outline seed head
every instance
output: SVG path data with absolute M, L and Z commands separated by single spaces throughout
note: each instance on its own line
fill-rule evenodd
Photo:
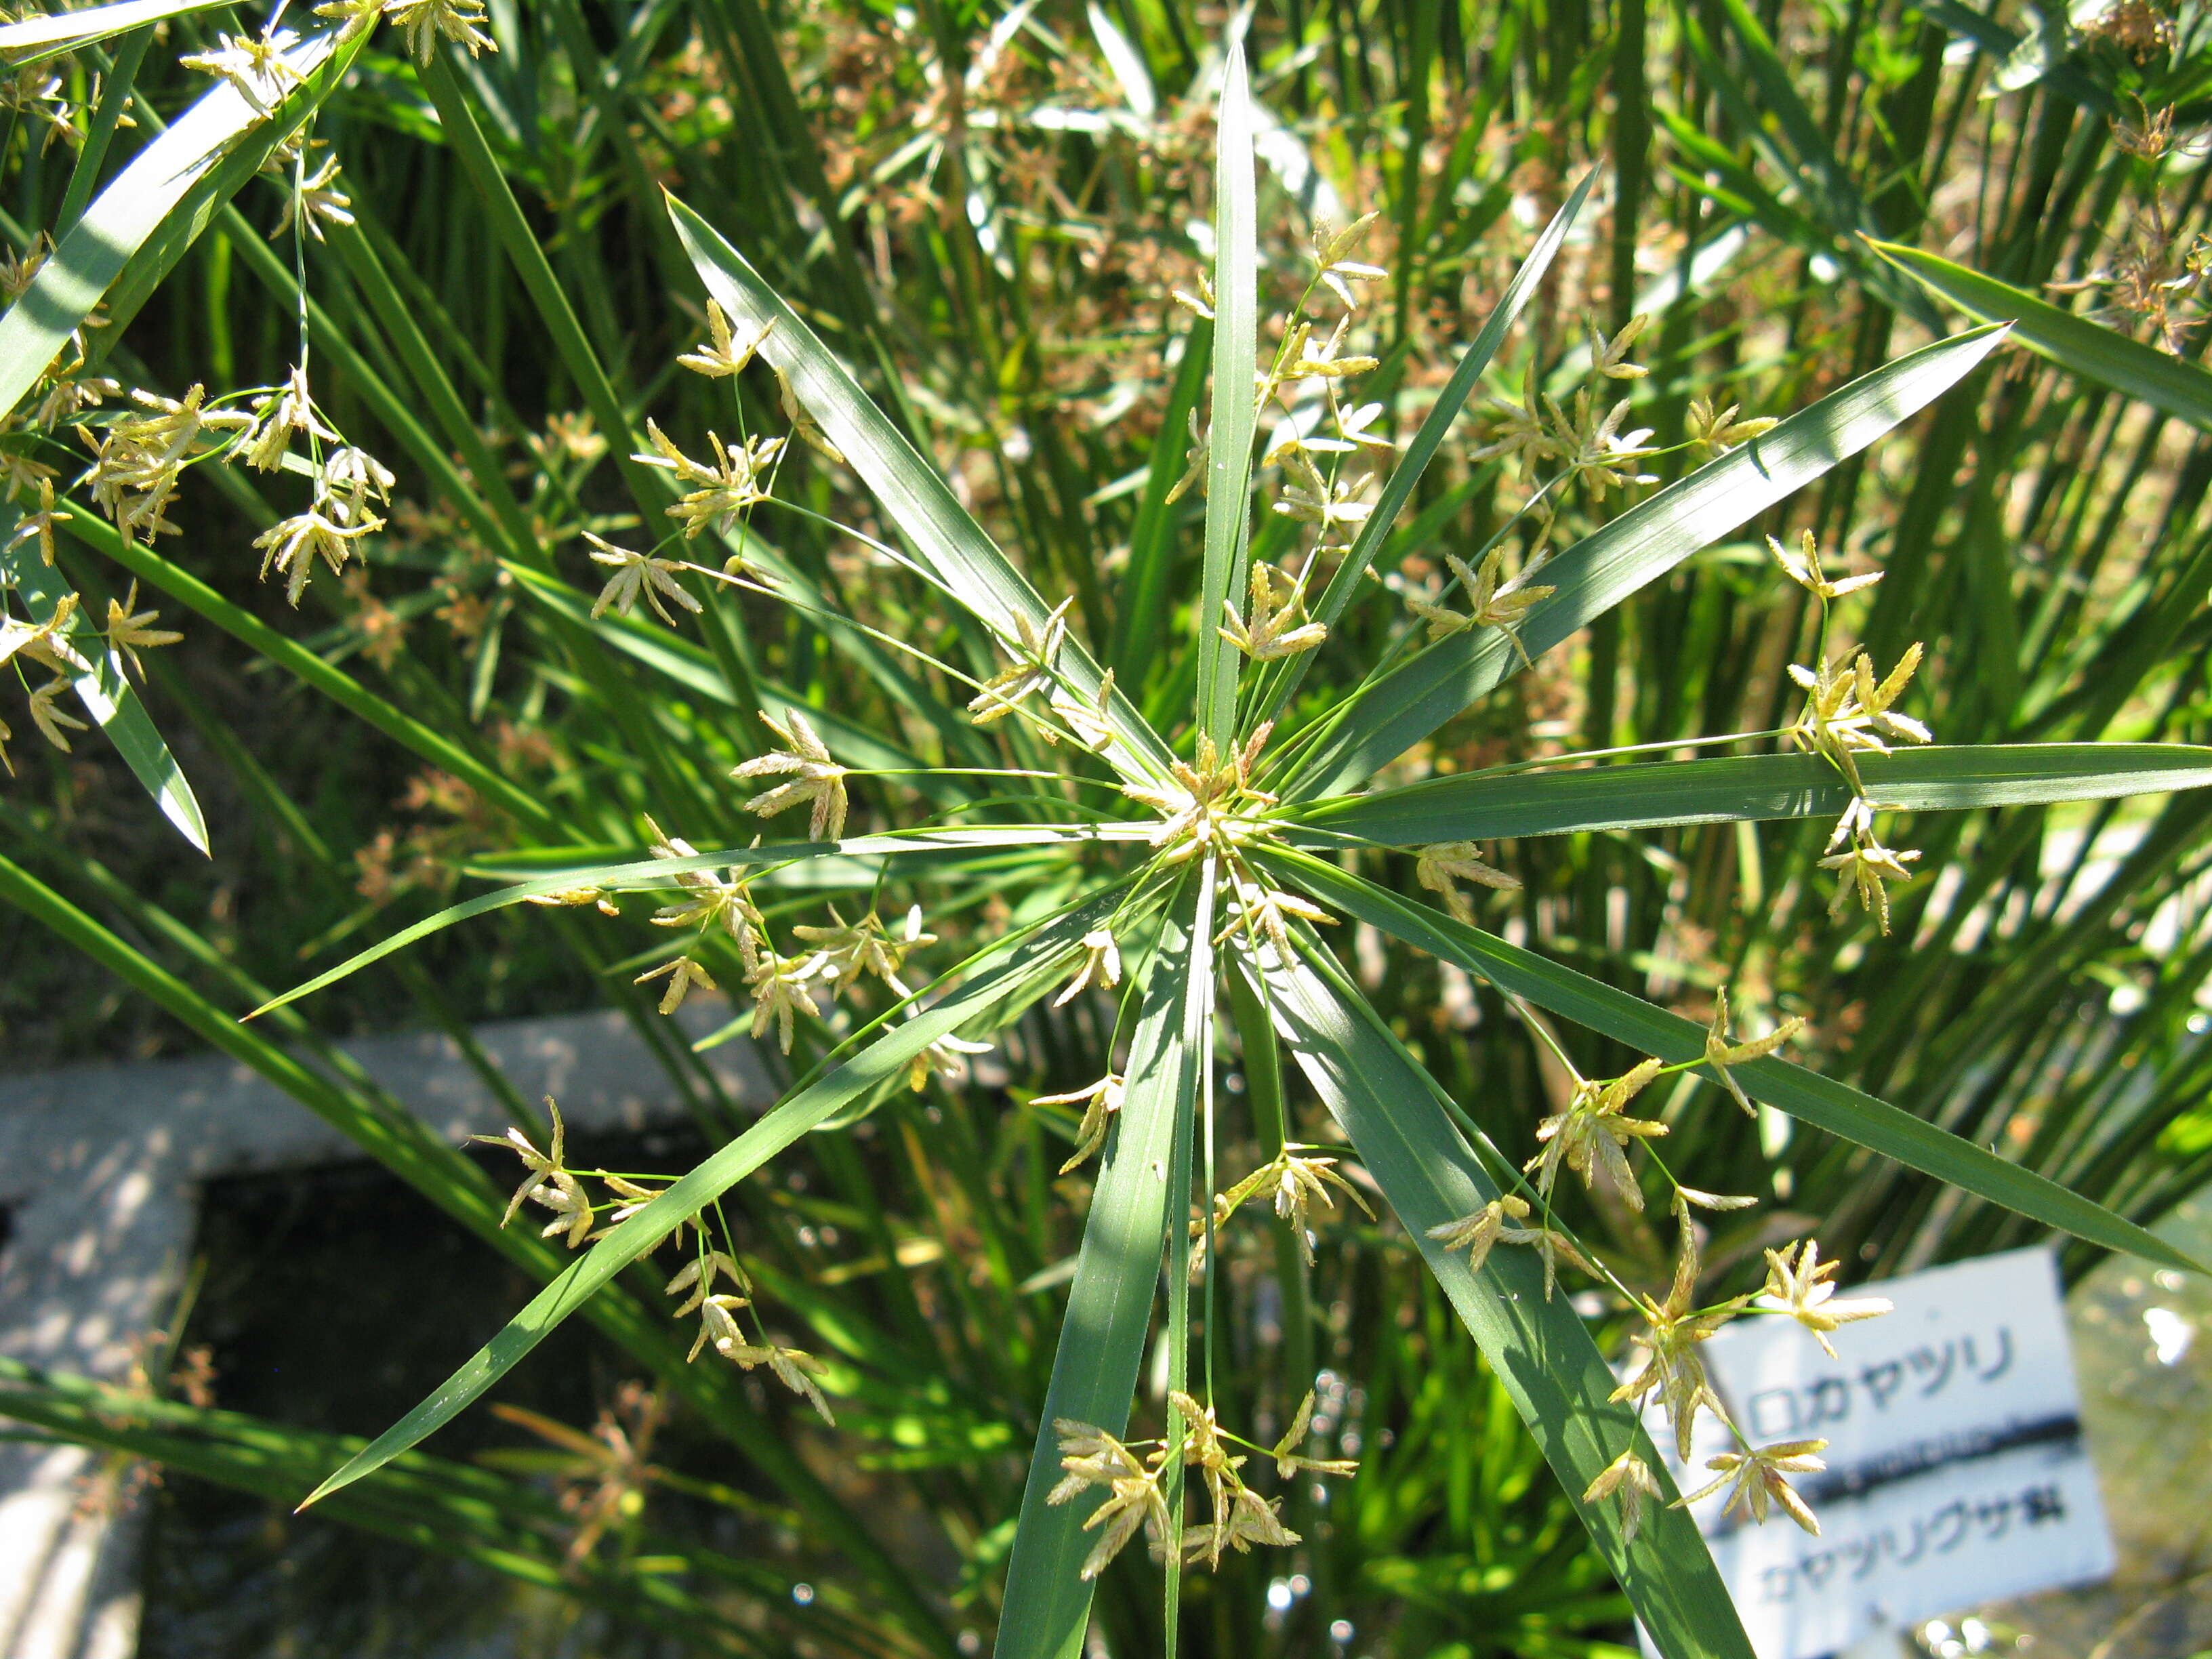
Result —
M 152 628 L 160 613 L 152 610 L 138 613 L 135 609 L 137 582 L 133 580 L 125 601 L 110 600 L 105 634 L 111 648 L 143 678 L 145 673 L 137 651 L 173 645 L 183 640 L 181 632 Z
M 1073 1155 L 1060 1168 L 1058 1174 L 1064 1176 L 1073 1172 L 1103 1146 L 1111 1115 L 1121 1109 L 1125 1086 L 1121 1076 L 1110 1073 L 1086 1088 L 1062 1094 L 1032 1097 L 1031 1105 L 1085 1105 L 1085 1112 L 1078 1131 Z
M 712 991 L 719 988 L 704 966 L 688 955 L 682 955 L 660 967 L 639 975 L 633 982 L 642 984 L 666 975 L 670 981 L 659 1005 L 659 1012 L 665 1016 L 672 1014 L 679 1008 L 695 987 Z
M 763 713 L 761 719 L 787 746 L 743 763 L 730 775 L 737 780 L 790 773 L 797 775 L 745 802 L 746 810 L 763 817 L 773 816 L 802 802 L 812 802 L 808 838 L 816 842 L 842 838 L 850 804 L 844 781 L 848 769 L 837 765 L 799 709 L 788 708 L 782 722 Z
M 1512 1194 L 1502 1194 L 1471 1214 L 1428 1229 L 1428 1235 L 1448 1250 L 1468 1249 L 1469 1271 L 1479 1273 L 1510 1218 L 1521 1220 L 1531 1213 L 1528 1202 Z
M 775 327 L 773 318 L 741 341 L 733 336 L 726 317 L 717 301 L 710 298 L 707 305 L 711 342 L 677 358 L 680 365 L 710 378 L 729 377 L 743 371 Z
M 664 597 L 694 615 L 702 611 L 702 603 L 681 585 L 676 575 L 684 568 L 681 562 L 659 558 L 619 547 L 587 531 L 583 535 L 592 547 L 591 560 L 613 570 L 590 611 L 590 619 L 596 621 L 611 607 L 624 617 L 631 614 L 641 595 L 664 622 L 673 627 L 677 620 L 663 602 Z
M 1112 933 L 1103 928 L 1089 931 L 1079 943 L 1085 956 L 1077 973 L 1050 1005 L 1054 1008 L 1063 1006 L 1094 983 L 1101 988 L 1110 988 L 1119 984 L 1121 976 L 1121 957 Z
M 1462 841 L 1431 845 L 1417 849 L 1416 874 L 1419 884 L 1440 895 L 1454 917 L 1472 926 L 1475 919 L 1472 902 L 1455 884 L 1462 880 L 1496 890 L 1518 890 L 1522 884 L 1517 878 L 1493 867 L 1477 856 L 1477 843 Z
M 1663 1498 L 1663 1492 L 1650 1468 L 1632 1451 L 1624 1451 L 1592 1481 L 1582 1498 L 1585 1504 L 1593 1504 L 1612 1498 L 1620 1505 L 1623 1543 L 1632 1542 L 1640 1528 L 1644 1498 Z
M 1548 1200 L 1562 1164 L 1581 1176 L 1589 1188 L 1602 1178 L 1634 1211 L 1643 1209 L 1643 1197 L 1623 1150 L 1632 1140 L 1666 1135 L 1667 1125 L 1624 1115 L 1625 1106 L 1661 1071 L 1660 1061 L 1649 1058 L 1620 1078 L 1595 1081 L 1578 1080 L 1572 1097 L 1565 1111 L 1543 1119 L 1536 1133 L 1545 1148 L 1523 1167 L 1537 1173 L 1538 1192 Z
M 1717 456 L 1773 428 L 1779 422 L 1773 417 L 1753 416 L 1738 419 L 1738 406 L 1733 404 L 1717 410 L 1712 404 L 1701 397 L 1693 397 L 1688 405 L 1686 437 L 1691 444 Z
M 1893 1312 L 1894 1304 L 1886 1298 L 1872 1297 L 1839 1301 L 1834 1299 L 1836 1287 L 1831 1281 L 1839 1265 L 1836 1261 L 1819 1262 L 1816 1241 L 1806 1239 L 1801 1247 L 1765 1250 L 1769 1273 L 1758 1305 L 1786 1314 L 1812 1333 L 1832 1359 L 1838 1356 L 1828 1334 L 1843 1325 Z
M 1817 1537 L 1821 1530 L 1815 1515 L 1784 1478 L 1787 1474 L 1824 1471 L 1826 1465 L 1816 1455 L 1829 1443 L 1823 1438 L 1778 1443 L 1750 1450 L 1725 1452 L 1708 1461 L 1707 1468 L 1720 1473 L 1708 1486 L 1677 1499 L 1674 1507 L 1686 1507 L 1725 1487 L 1731 1488 L 1723 1515 L 1741 1513 L 1761 1525 L 1768 1519 L 1770 1502 L 1777 1502 L 1807 1532 Z
M 1727 987 L 1717 992 L 1714 1013 L 1705 1041 L 1705 1058 L 1728 1091 L 1747 1115 L 1756 1115 L 1751 1103 L 1728 1068 L 1731 1066 L 1771 1054 L 1804 1030 L 1807 1023 L 1802 1017 L 1791 1017 L 1767 1036 L 1746 1042 L 1734 1042 L 1729 1030 L 1729 1016 Z

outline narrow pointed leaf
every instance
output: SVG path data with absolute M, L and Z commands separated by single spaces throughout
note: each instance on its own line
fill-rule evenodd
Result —
M 1017 639 L 1017 617 L 1042 629 L 1052 609 L 959 502 L 933 467 L 872 403 L 842 364 L 738 252 L 698 215 L 672 196 L 666 204 L 698 276 L 738 331 L 772 325 L 758 354 L 787 376 L 796 396 L 881 504 L 886 515 L 938 580 L 1003 639 Z M 1169 753 L 1126 697 L 1116 692 L 1112 708 L 1120 739 L 1106 754 L 1129 772 L 1164 764 Z M 1101 671 L 1072 637 L 1062 648 L 1058 665 L 1070 683 L 1085 694 L 1096 692 Z
M 1118 1436 L 1125 1432 L 1161 1270 L 1171 1203 L 1165 1177 L 1179 1122 L 1188 1122 L 1203 1050 L 1187 1033 L 1193 943 L 1201 943 L 1186 899 L 1165 920 L 1144 995 L 1127 1071 L 1124 1099 L 1093 1194 L 1022 1502 L 995 1650 L 996 1659 L 1072 1659 L 1082 1648 L 1094 1589 L 1079 1572 L 1097 1534 L 1083 1529 L 1097 1501 L 1088 1492 L 1057 1507 L 1044 1501 L 1060 1474 L 1054 1421 L 1064 1419 L 1089 1423 Z
M 1324 802 L 1295 816 L 1299 827 L 1367 843 L 1401 847 L 1455 840 L 1485 840 L 1607 830 L 1836 816 L 1853 795 L 1831 763 L 1816 755 L 1775 754 L 1486 776 L 1477 774 L 1438 778 L 1402 788 Z M 1857 762 L 1870 796 L 1887 810 L 1920 811 L 2050 804 L 2169 792 L 2212 785 L 2212 747 L 2118 743 L 1936 747 L 1860 756 Z
M 1978 320 L 2011 323 L 2013 338 L 2071 372 L 2208 431 L 2212 429 L 2212 372 L 2049 303 L 2030 293 L 1932 253 L 1868 239 L 1873 251 L 1913 276 L 1929 291 Z
M 1009 825 L 866 836 L 834 842 L 784 842 L 717 851 L 685 858 L 631 861 L 571 869 L 514 884 L 447 908 L 386 938 L 252 1012 L 252 1019 L 313 994 L 438 931 L 509 906 L 571 890 L 597 886 L 616 890 L 650 890 L 664 886 L 679 873 L 717 868 L 756 867 L 831 857 L 860 858 L 967 848 L 993 852 L 1012 847 L 1091 841 L 1141 841 L 1150 834 L 1151 825 L 1130 823 L 1070 827 Z
M 1429 1230 L 1468 1216 L 1499 1195 L 1499 1188 L 1434 1097 L 1431 1085 L 1352 991 L 1301 963 L 1267 969 L 1262 975 L 1279 1035 L 1337 1121 L 1509 1394 L 1662 1654 L 1671 1659 L 1749 1659 L 1752 1650 L 1705 1545 L 1687 1512 L 1655 1504 L 1633 1543 L 1624 1543 L 1617 1508 L 1582 1502 L 1589 1485 L 1624 1451 L 1635 1451 L 1663 1482 L 1665 1466 L 1631 1407 L 1608 1399 L 1618 1382 L 1565 1294 L 1546 1298 L 1541 1266 L 1532 1250 L 1495 1248 L 1480 1274 L 1469 1272 L 1466 1254 L 1443 1248 Z
M 1352 599 L 1363 576 L 1388 540 L 1401 511 L 1510 330 L 1547 274 L 1599 174 L 1592 168 L 1582 179 L 1540 236 L 1497 305 L 1470 344 L 1386 481 L 1374 510 L 1311 611 L 1316 621 L 1333 624 Z M 1255 719 L 1272 719 L 1291 697 L 1314 653 L 1304 653 L 1280 663 Z
M 134 157 L 62 239 L 27 289 L 0 320 L 0 410 L 10 409 L 30 390 L 141 248 L 206 175 L 225 159 L 240 140 L 263 122 L 281 119 L 258 112 L 232 85 L 219 82 Z M 307 78 L 331 58 L 336 35 L 326 30 L 307 38 L 284 56 L 295 74 Z M 278 110 L 319 97 L 330 83 L 319 79 L 313 88 L 295 88 Z
M 1219 634 L 1226 602 L 1243 610 L 1249 515 L 1251 453 L 1256 422 L 1258 270 L 1254 119 L 1242 40 L 1232 40 L 1224 72 L 1218 118 L 1213 328 L 1204 568 L 1196 624 L 1197 715 L 1200 729 L 1224 749 L 1232 741 L 1240 653 Z
M 18 54 L 72 49 L 167 18 L 229 3 L 231 0 L 118 0 L 117 3 L 95 6 L 57 15 L 33 16 L 0 27 L 0 50 L 18 64 L 30 60 Z
M 894 1079 L 928 1047 L 985 1011 L 1042 988 L 1070 954 L 1084 931 L 1111 912 L 1119 893 L 1102 896 L 1020 940 L 990 946 L 977 961 L 1004 957 L 928 1010 L 890 1025 L 884 1034 L 811 1085 L 792 1095 L 591 1247 L 428 1397 L 319 1486 L 301 1504 L 301 1509 L 370 1474 L 452 1420 L 617 1274 L 657 1247 L 675 1229 L 765 1162 L 844 1108 Z
M 200 803 L 98 626 L 80 611 L 66 631 L 70 641 L 92 668 L 70 676 L 76 696 L 97 728 L 106 735 L 163 814 L 196 850 L 209 853 L 208 830 Z M 0 569 L 6 569 L 17 588 L 39 608 L 42 622 L 71 590 L 58 572 L 45 566 L 33 542 L 4 543 L 17 515 L 14 508 L 0 507 Z
M 57 519 L 58 527 L 222 629 L 268 660 L 419 756 L 465 781 L 477 793 L 540 831 L 557 831 L 558 822 L 540 800 L 486 765 L 473 751 L 370 691 L 346 673 L 143 544 L 125 539 L 106 520 L 72 503 L 65 503 Z
M 1846 386 L 1627 511 L 1548 563 L 1544 578 L 1557 592 L 1531 609 L 1519 633 L 1532 658 L 1554 647 L 1626 598 L 1854 454 L 1926 406 L 1973 368 L 2002 338 L 2002 330 L 1988 327 L 1923 347 Z M 1518 662 L 1510 643 L 1493 628 L 1456 634 L 1425 650 L 1354 699 L 1286 786 L 1286 798 L 1308 799 L 1342 793 L 1374 773 L 1508 677 Z
M 1804 1121 L 2027 1218 L 2100 1246 L 2195 1272 L 2206 1269 L 2140 1226 L 2023 1167 L 1884 1102 L 1811 1071 L 1771 1057 L 1730 1067 L 1748 1094 Z M 1325 905 L 1375 927 L 1555 1014 L 1609 1036 L 1672 1065 L 1702 1057 L 1706 1029 L 1634 996 L 1303 854 L 1277 855 L 1303 887 Z

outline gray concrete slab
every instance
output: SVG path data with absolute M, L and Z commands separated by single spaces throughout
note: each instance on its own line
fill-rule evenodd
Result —
M 216 1176 L 316 1166 L 358 1158 L 350 1141 L 246 1066 L 219 1057 L 0 1076 L 0 1204 L 13 1228 L 0 1260 L 0 1353 L 43 1367 L 123 1382 L 174 1301 L 191 1249 L 200 1184 Z M 13 1659 L 128 1659 L 137 1645 L 139 1504 L 93 1454 L 77 1448 L 0 1444 L 0 1652 Z M 551 1095 L 578 1127 L 639 1129 L 682 1118 L 681 1101 L 647 1045 L 618 1014 L 596 1013 L 488 1024 L 476 1037 L 525 1099 Z M 442 1033 L 371 1039 L 346 1047 L 373 1078 L 449 1144 L 503 1130 L 508 1119 L 499 1097 Z M 757 1111 L 770 1102 L 773 1086 L 756 1050 L 741 1040 L 709 1050 L 705 1058 L 736 1100 Z M 694 1037 L 727 1018 L 727 1006 L 703 1000 L 683 1011 L 679 1024 Z

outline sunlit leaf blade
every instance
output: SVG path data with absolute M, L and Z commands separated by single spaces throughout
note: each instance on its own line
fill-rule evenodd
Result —
M 106 735 L 163 814 L 197 851 L 209 852 L 208 831 L 202 809 L 189 783 L 94 622 L 80 611 L 69 628 L 70 641 L 92 669 L 70 676 L 77 697 L 98 729 Z M 71 591 L 58 572 L 44 565 L 34 541 L 4 542 L 18 515 L 15 508 L 0 505 L 0 566 L 35 606 L 43 621 Z
M 1324 802 L 1294 816 L 1299 826 L 1374 844 L 1394 846 L 1723 822 L 1835 817 L 1853 796 L 1832 765 L 1817 755 L 1776 754 L 1575 769 L 1447 776 L 1393 790 Z M 1862 755 L 1856 760 L 1870 797 L 1889 811 L 1946 811 L 2100 799 L 2200 787 L 2212 784 L 2212 748 L 2149 743 L 1942 746 Z
M 0 321 L 0 410 L 10 409 L 32 387 L 146 240 L 240 138 L 269 117 L 256 110 L 237 89 L 224 82 L 206 93 L 167 130 L 145 146 L 61 240 L 33 282 Z M 307 76 L 331 56 L 335 35 L 328 30 L 308 37 L 284 56 L 296 76 Z M 288 102 L 320 95 L 314 89 L 295 89 Z
M 1119 892 L 1101 896 L 1030 934 L 989 946 L 974 962 L 984 969 L 927 1011 L 896 1023 L 857 1054 L 766 1113 L 749 1129 L 714 1153 L 585 1252 L 428 1398 L 322 1483 L 301 1503 L 301 1509 L 372 1472 L 448 1423 L 601 1287 L 740 1179 L 840 1110 L 899 1076 L 922 1051 L 976 1016 L 1041 988 L 1065 960 L 1083 933 L 1112 912 Z
M 1868 246 L 1940 297 L 1977 319 L 2012 324 L 2013 337 L 2063 368 L 2128 397 L 2136 398 L 2202 429 L 2212 430 L 2212 372 L 2059 307 L 2014 286 L 1932 253 L 1868 239 Z
M 796 395 L 881 504 L 887 517 L 942 585 L 1004 639 L 1017 638 L 1016 617 L 1041 629 L 1051 609 L 954 496 L 936 470 L 873 405 L 842 364 L 736 250 L 696 214 L 672 195 L 667 208 L 701 279 L 738 328 L 748 331 L 772 324 L 758 354 L 787 375 Z M 1136 755 L 1164 765 L 1168 752 L 1127 698 L 1116 692 L 1112 707 L 1120 740 L 1106 753 L 1133 771 Z M 1068 681 L 1085 693 L 1096 692 L 1101 671 L 1072 638 L 1063 648 L 1059 665 Z
M 512 905 L 587 886 L 619 890 L 659 888 L 680 873 L 718 868 L 755 867 L 836 856 L 860 858 L 965 848 L 994 852 L 1006 848 L 1095 841 L 1141 841 L 1151 832 L 1149 824 L 1128 823 L 1078 826 L 1008 825 L 920 831 L 860 836 L 836 842 L 786 842 L 717 851 L 685 858 L 625 862 L 576 868 L 511 885 L 447 908 L 395 933 L 252 1012 L 252 1018 L 308 996 L 438 931 Z
M 1151 121 L 1157 109 L 1157 94 L 1150 70 L 1140 48 L 1120 30 L 1095 0 L 1086 6 L 1087 17 L 1101 52 L 1132 113 L 1143 121 Z
M 2193 1271 L 2206 1270 L 2142 1227 L 2028 1170 L 1880 1100 L 1808 1069 L 1770 1057 L 1730 1067 L 1747 1093 L 1802 1121 L 2045 1225 L 2107 1249 Z M 1601 982 L 1301 854 L 1277 855 L 1301 886 L 1333 910 L 1370 924 L 1559 1016 L 1597 1031 L 1672 1065 L 1697 1060 L 1704 1052 L 1705 1028 Z
M 1926 346 L 1859 379 L 1626 512 L 1547 564 L 1544 580 L 1557 591 L 1530 610 L 1519 634 L 1532 657 L 1553 648 L 1624 599 L 1869 445 L 1930 403 L 1974 368 L 2003 337 L 2001 328 L 1985 328 Z M 1493 628 L 1455 635 L 1422 652 L 1354 699 L 1287 783 L 1285 798 L 1310 799 L 1344 792 L 1358 784 L 1502 681 L 1518 662 L 1511 644 Z
M 1200 730 L 1225 749 L 1233 734 L 1240 653 L 1219 635 L 1225 601 L 1243 609 L 1249 534 L 1251 452 L 1256 422 L 1258 270 L 1253 113 L 1243 44 L 1232 40 L 1224 70 L 1217 139 L 1215 293 L 1203 578 L 1196 619 L 1197 717 Z
M 1506 1389 L 1660 1650 L 1670 1659 L 1748 1659 L 1752 1651 L 1705 1545 L 1686 1512 L 1655 1505 L 1632 1544 L 1623 1545 L 1618 1511 L 1610 1504 L 1583 1504 L 1582 1493 L 1622 1451 L 1634 1449 L 1656 1474 L 1665 1467 L 1631 1408 L 1607 1399 L 1618 1382 L 1565 1295 L 1546 1299 L 1541 1266 L 1532 1250 L 1494 1249 L 1481 1274 L 1470 1273 L 1465 1252 L 1444 1249 L 1429 1229 L 1469 1215 L 1498 1195 L 1498 1188 L 1433 1096 L 1431 1085 L 1351 989 L 1304 963 L 1266 969 L 1262 975 L 1279 1034 L 1333 1116 L 1343 1126 L 1364 1166 Z
M 33 53 L 42 56 L 56 49 L 74 48 L 164 19 L 229 3 L 229 0 L 118 0 L 117 3 L 91 7 L 57 15 L 33 16 L 0 27 L 0 51 L 16 63 L 27 61 L 21 54 Z
M 1022 1503 L 996 1644 L 996 1659 L 1072 1659 L 1081 1649 L 1094 1587 L 1079 1572 L 1097 1534 L 1082 1528 L 1097 1504 L 1091 1493 L 1055 1507 L 1043 1500 L 1060 1475 L 1054 1420 L 1085 1421 L 1116 1435 L 1124 1434 L 1161 1271 L 1170 1198 L 1166 1178 L 1178 1122 L 1188 1123 L 1202 1049 L 1188 1040 L 1185 1029 L 1191 983 L 1192 906 L 1187 896 L 1165 920 L 1144 995 L 1126 1077 L 1126 1091 L 1091 1204 Z
M 1547 274 L 1598 176 L 1592 168 L 1571 193 L 1533 246 L 1499 301 L 1474 337 L 1385 482 L 1374 510 L 1311 610 L 1316 620 L 1332 624 L 1349 604 L 1367 570 L 1390 535 L 1400 514 L 1506 337 Z M 1274 717 L 1292 695 L 1314 656 L 1305 652 L 1279 664 L 1255 717 L 1259 721 Z

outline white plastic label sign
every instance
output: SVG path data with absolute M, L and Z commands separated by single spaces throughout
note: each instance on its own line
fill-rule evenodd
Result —
M 1778 1316 L 1742 1316 L 1701 1347 L 1714 1387 L 1753 1443 L 1823 1437 L 1826 1473 L 1792 1477 L 1822 1523 L 1819 1538 L 1807 1534 L 1777 1507 L 1763 1526 L 1723 1516 L 1725 1490 L 1693 1507 L 1759 1659 L 1825 1659 L 1871 1634 L 1993 1600 L 2097 1580 L 2112 1573 L 2115 1557 L 2081 1429 L 2079 1405 L 2053 1255 L 2031 1248 L 1843 1291 L 1888 1297 L 1895 1311 L 1833 1332 L 1834 1361 L 1795 1322 Z M 1709 1413 L 1699 1413 L 1690 1466 L 1672 1470 L 1686 1491 L 1706 1485 L 1705 1460 L 1735 1445 Z M 1655 1410 L 1647 1424 L 1671 1463 L 1674 1438 Z

